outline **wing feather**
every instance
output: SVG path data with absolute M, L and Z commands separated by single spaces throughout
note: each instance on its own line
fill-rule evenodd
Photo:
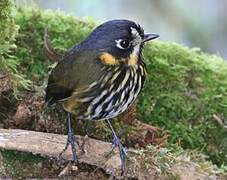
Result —
M 87 52 L 85 53 L 78 53 L 70 54 L 64 57 L 63 61 L 58 62 L 57 66 L 53 69 L 49 77 L 48 84 L 46 90 L 46 96 L 45 101 L 46 101 L 49 106 L 57 101 L 70 97 L 75 90 L 81 87 L 88 86 L 95 81 L 99 80 L 101 76 L 102 63 L 98 59 L 98 53 L 92 52 Z

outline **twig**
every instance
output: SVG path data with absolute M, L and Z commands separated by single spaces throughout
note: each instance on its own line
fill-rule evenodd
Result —
M 50 45 L 48 33 L 48 28 L 45 28 L 44 33 L 44 48 L 46 53 L 49 59 L 50 58 L 52 61 L 56 62 L 60 62 L 62 59 L 63 55 L 56 52 L 52 46 Z
M 227 129 L 227 125 L 225 125 L 223 121 L 218 115 L 214 114 L 213 115 L 214 121 L 215 119 L 217 123 L 226 129 Z

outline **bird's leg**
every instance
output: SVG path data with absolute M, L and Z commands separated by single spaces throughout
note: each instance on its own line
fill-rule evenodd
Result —
M 71 123 L 71 115 L 72 114 L 68 113 L 68 119 L 67 117 L 68 123 L 68 132 L 67 141 L 65 147 L 62 152 L 61 152 L 59 156 L 61 157 L 63 153 L 67 150 L 68 146 L 71 145 L 73 157 L 73 161 L 75 162 L 79 161 L 78 160 L 76 152 L 75 142 L 73 128 L 72 130 Z
M 112 142 L 112 148 L 109 154 L 113 152 L 113 151 L 118 145 L 120 155 L 121 163 L 121 169 L 123 173 L 125 169 L 125 167 L 127 152 L 125 148 L 121 143 L 114 130 L 109 120 L 106 120 L 112 132 L 113 137 Z

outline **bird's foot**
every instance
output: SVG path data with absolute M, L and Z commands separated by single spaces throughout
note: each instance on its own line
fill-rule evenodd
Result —
M 121 167 L 122 173 L 124 173 L 126 165 L 127 150 L 126 149 L 121 143 L 118 137 L 114 135 L 112 141 L 112 146 L 111 151 L 105 156 L 108 156 L 113 152 L 116 147 L 118 147 L 120 155 L 121 163 Z
M 73 162 L 77 162 L 76 163 L 78 162 L 78 158 L 76 152 L 75 140 L 73 131 L 72 129 L 68 132 L 67 141 L 67 142 L 63 150 L 59 155 L 60 159 L 61 158 L 63 153 L 67 150 L 69 145 L 71 145 L 72 152 L 73 156 Z

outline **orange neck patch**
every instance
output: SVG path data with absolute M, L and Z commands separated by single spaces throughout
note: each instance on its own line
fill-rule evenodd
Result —
M 103 53 L 99 58 L 102 62 L 104 64 L 114 66 L 114 65 L 118 65 L 123 62 L 124 63 L 128 65 L 129 66 L 134 66 L 138 65 L 138 56 L 134 54 L 131 54 L 128 58 L 124 60 L 124 59 L 119 60 L 115 58 L 115 57 L 108 53 Z
M 119 61 L 114 57 L 110 54 L 108 53 L 104 53 L 99 57 L 102 62 L 107 65 L 113 65 L 111 66 L 115 65 L 119 65 Z

